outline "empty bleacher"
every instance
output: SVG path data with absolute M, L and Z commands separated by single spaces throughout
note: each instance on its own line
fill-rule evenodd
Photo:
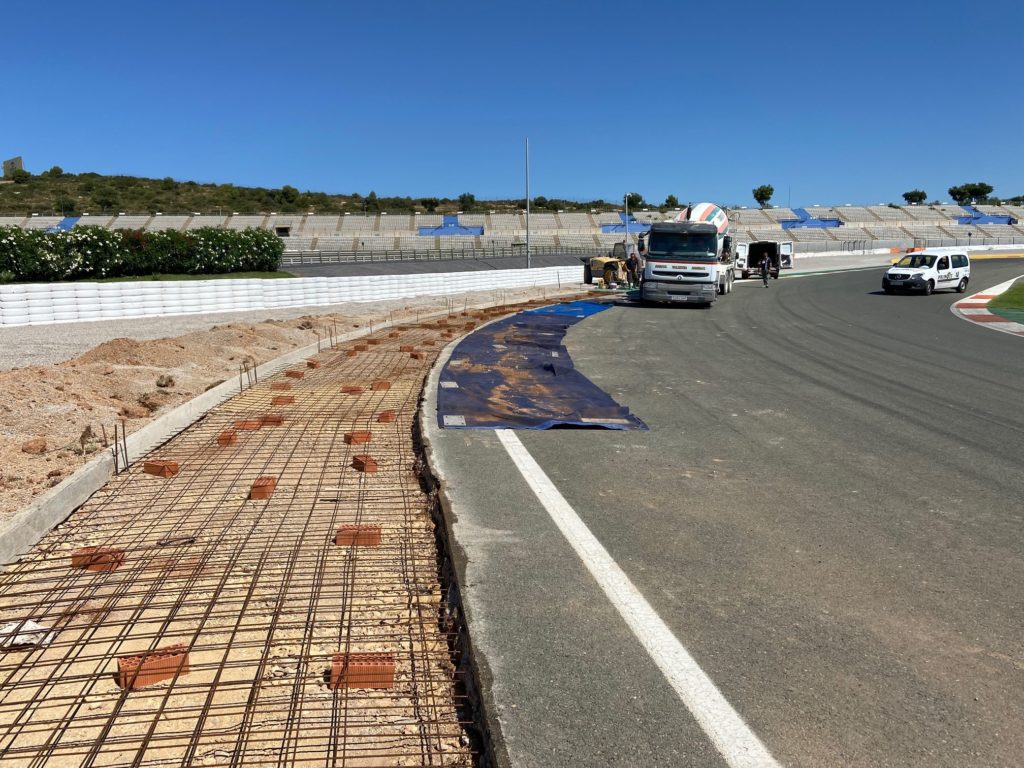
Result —
M 267 216 L 259 215 L 232 215 L 228 220 L 226 225 L 228 229 L 239 230 L 249 228 L 262 228 L 266 226 Z
M 28 217 L 22 216 L 0 216 L 0 227 L 20 227 L 25 228 L 25 224 Z
M 344 232 L 371 232 L 376 229 L 378 220 L 377 216 L 349 215 L 345 214 L 341 220 L 341 230 Z
M 190 230 L 202 228 L 224 228 L 228 217 L 224 215 L 194 215 L 186 226 L 186 230 Z
M 336 214 L 334 215 L 312 215 L 306 216 L 302 224 L 301 234 L 317 236 L 323 234 L 329 234 L 338 232 L 341 216 Z
M 923 222 L 945 222 L 949 218 L 943 213 L 936 210 L 929 206 L 919 205 L 908 205 L 901 209 L 902 213 L 906 216 L 908 220 Z
M 799 217 L 789 208 L 772 208 L 768 209 L 762 209 L 762 211 L 766 217 L 775 222 L 798 220 Z
M 561 229 L 569 231 L 590 231 L 595 229 L 596 224 L 593 220 L 590 214 L 578 212 L 563 212 L 558 214 L 557 213 Z
M 493 213 L 488 216 L 489 222 L 489 226 L 485 228 L 485 231 L 496 232 L 525 230 L 525 225 L 521 214 L 498 213 Z
M 190 217 L 182 215 L 155 215 L 152 220 L 148 223 L 146 229 L 150 231 L 180 231 L 188 221 Z
M 406 214 L 390 214 L 380 216 L 380 230 L 390 232 L 412 232 L 416 231 L 416 226 L 422 226 L 413 222 L 413 216 Z
M 33 230 L 53 228 L 63 220 L 63 216 L 31 216 L 22 224 L 23 228 Z
M 110 229 L 137 230 L 144 229 L 153 217 L 149 215 L 122 215 L 117 216 L 109 226 Z

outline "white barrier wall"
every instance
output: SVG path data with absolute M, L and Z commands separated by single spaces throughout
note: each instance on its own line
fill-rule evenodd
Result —
M 269 279 L 30 284 L 0 286 L 0 326 L 89 321 L 124 318 L 365 302 L 429 295 L 441 295 L 481 290 L 581 283 L 584 268 L 580 265 L 531 269 L 474 271 L 420 274 L 278 279 Z

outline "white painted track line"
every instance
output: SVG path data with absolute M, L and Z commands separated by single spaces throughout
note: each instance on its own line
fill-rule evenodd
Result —
M 779 765 L 760 741 L 700 667 L 568 503 L 512 430 L 495 430 L 498 438 L 526 481 L 577 554 L 729 766 L 736 768 L 773 768 Z

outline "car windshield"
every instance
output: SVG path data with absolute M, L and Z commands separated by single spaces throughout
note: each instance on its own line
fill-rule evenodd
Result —
M 899 267 L 914 268 L 929 268 L 935 263 L 935 255 L 919 254 L 910 254 L 899 260 L 895 266 Z
M 717 238 L 716 234 L 672 233 L 652 232 L 649 239 L 648 248 L 648 257 L 661 260 L 681 259 L 712 262 L 717 260 Z

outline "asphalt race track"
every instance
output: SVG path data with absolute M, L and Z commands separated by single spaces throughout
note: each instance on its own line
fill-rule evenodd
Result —
M 885 296 L 879 269 L 740 284 L 711 309 L 617 307 L 576 325 L 565 339 L 576 366 L 650 426 L 650 432 L 575 430 L 515 433 L 565 499 L 779 764 L 800 766 L 1019 766 L 1024 737 L 1024 340 L 963 321 L 948 310 L 960 294 Z M 525 483 L 494 432 L 447 431 L 431 436 L 435 465 L 448 481 L 467 612 L 501 754 L 522 766 L 700 766 L 726 763 Z M 975 262 L 970 293 L 1024 273 L 1024 260 Z

